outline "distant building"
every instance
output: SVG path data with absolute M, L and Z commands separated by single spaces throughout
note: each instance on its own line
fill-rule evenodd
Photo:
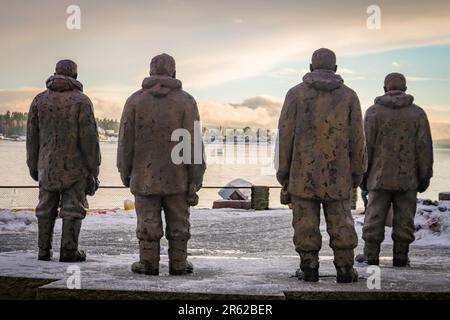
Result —
M 112 136 L 116 135 L 115 131 L 113 130 L 105 130 L 106 135 L 108 136 Z

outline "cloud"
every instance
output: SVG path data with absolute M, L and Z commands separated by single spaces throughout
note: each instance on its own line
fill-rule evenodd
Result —
M 450 123 L 436 122 L 431 122 L 430 124 L 432 135 L 433 140 L 446 139 L 450 139 Z
M 268 96 L 255 96 L 244 99 L 241 103 L 230 103 L 230 105 L 236 108 L 248 108 L 253 109 L 262 108 L 267 110 L 270 112 L 275 112 L 278 114 L 281 105 L 283 101 L 281 98 Z
M 450 43 L 450 19 L 443 16 L 437 16 L 418 14 L 408 19 L 384 19 L 382 30 L 374 32 L 361 27 L 360 20 L 349 17 L 348 22 L 342 23 L 338 29 L 329 22 L 314 23 L 313 33 L 309 25 L 295 24 L 281 31 L 268 31 L 265 35 L 257 34 L 253 38 L 237 40 L 231 47 L 219 48 L 213 52 L 207 49 L 201 56 L 183 61 L 179 64 L 188 70 L 196 70 L 185 77 L 187 85 L 194 87 L 204 87 L 217 85 L 239 79 L 243 79 L 268 74 L 278 66 L 290 62 L 309 61 L 311 53 L 320 46 L 325 46 L 333 49 L 339 57 L 381 52 L 403 48 L 408 48 Z M 399 30 L 418 30 L 413 33 L 399 32 Z M 328 21 L 336 21 L 331 17 Z M 344 69 L 344 73 L 351 70 Z M 281 72 L 290 72 L 286 69 Z M 296 74 L 291 71 L 292 77 Z M 395 12 L 390 13 L 395 17 Z M 309 23 L 307 18 L 304 23 Z
M 434 79 L 430 77 L 422 77 L 412 76 L 408 76 L 406 77 L 407 81 L 415 82 L 416 81 L 430 81 Z
M 33 99 L 38 93 L 42 91 L 42 89 L 36 88 L 26 88 L 0 89 L 0 112 L 3 113 L 8 110 L 13 111 L 24 112 L 28 112 Z
M 433 105 L 429 106 L 425 105 L 423 107 L 428 116 L 429 120 L 432 122 L 437 122 L 446 123 L 450 124 L 450 105 Z
M 95 117 L 99 118 L 120 119 L 123 108 L 126 99 L 114 98 L 106 98 L 95 96 L 89 95 L 94 107 Z
M 407 81 L 415 82 L 420 81 L 450 81 L 450 78 L 437 78 L 433 77 L 419 76 L 408 76 L 406 77 Z
M 7 111 L 28 112 L 33 98 L 44 89 L 41 88 L 18 88 L 14 89 L 0 89 L 0 113 L 3 113 Z M 98 92 L 95 94 L 89 91 L 85 92 L 90 98 L 93 104 L 96 117 L 101 118 L 107 118 L 120 119 L 125 100 L 124 98 L 103 96 Z
M 255 96 L 244 99 L 242 102 L 236 103 L 219 103 L 211 101 L 199 102 L 200 117 L 204 126 L 215 127 L 244 127 L 249 126 L 253 128 L 276 128 L 283 100 L 282 98 L 266 96 Z
M 354 74 L 356 73 L 352 70 L 348 68 L 344 68 L 338 67 L 337 73 L 342 74 Z
M 257 128 L 275 128 L 277 123 L 283 100 L 283 98 L 267 96 L 254 96 L 237 103 L 222 103 L 211 101 L 202 101 L 198 102 L 202 122 L 206 126 L 241 127 L 249 126 Z M 101 118 L 107 118 L 120 119 L 126 97 L 122 96 L 113 97 L 106 95 L 110 90 L 103 88 L 98 88 L 86 92 L 93 104 L 96 117 Z M 0 113 L 4 113 L 8 110 L 12 111 L 27 112 L 33 99 L 43 89 L 39 88 L 19 88 L 15 89 L 0 89 Z
M 237 103 L 223 103 L 212 101 L 198 101 L 200 115 L 203 125 L 207 127 L 233 127 L 242 128 L 248 126 L 255 128 L 276 128 L 281 109 L 284 98 L 262 95 L 249 97 Z M 0 113 L 4 113 L 8 110 L 13 111 L 28 112 L 29 107 L 34 96 L 43 90 L 39 88 L 19 88 L 17 89 L 0 89 Z M 96 117 L 101 118 L 108 118 L 119 119 L 125 102 L 125 98 L 118 97 L 114 98 L 101 96 L 105 93 L 101 90 L 97 89 L 99 91 L 87 92 L 93 103 Z M 450 139 L 450 106 L 444 105 L 437 105 L 425 107 L 427 113 L 430 121 L 433 139 Z M 370 105 L 370 103 L 364 103 L 361 105 Z
M 309 68 L 300 68 L 302 69 L 290 68 L 285 67 L 269 72 L 268 75 L 275 78 L 300 78 L 305 74 L 311 71 L 310 70 Z M 348 75 L 353 75 L 357 73 L 353 70 L 348 68 L 338 66 L 337 74 Z M 358 76 L 354 78 L 357 78 L 362 76 Z
M 242 128 L 248 126 L 255 128 L 276 128 L 281 110 L 283 99 L 278 97 L 260 96 L 255 96 L 245 99 L 239 103 L 231 103 L 203 102 L 199 103 L 200 114 L 203 126 L 210 127 L 235 127 Z M 433 139 L 450 139 L 450 106 L 433 106 L 426 108 L 430 123 Z
M 364 76 L 355 76 L 353 77 L 346 77 L 345 80 L 350 81 L 364 80 L 367 78 Z
M 310 71 L 308 70 L 310 69 L 301 69 L 301 70 L 293 68 L 280 68 L 282 69 L 275 70 L 268 73 L 269 76 L 276 78 L 297 78 Z
M 137 1 L 131 6 L 125 2 L 109 1 L 107 5 L 102 1 L 79 1 L 82 12 L 82 31 L 70 33 L 65 26 L 67 3 L 41 0 L 27 3 L 13 2 L 1 12 L 0 45 L 0 60 L 9 62 L 0 65 L 0 81 L 10 83 L 17 75 L 30 77 L 37 72 L 43 72 L 57 59 L 70 54 L 84 69 L 79 72 L 97 84 L 107 79 L 121 80 L 128 85 L 132 75 L 139 74 L 152 55 L 164 51 L 171 53 L 177 58 L 178 73 L 188 87 L 206 87 L 266 74 L 280 66 L 288 63 L 308 61 L 312 52 L 319 47 L 329 47 L 335 50 L 338 57 L 378 52 L 395 49 L 450 43 L 450 3 L 442 1 L 394 1 L 383 3 L 382 27 L 379 31 L 368 30 L 365 24 L 367 3 L 350 1 L 325 1 L 318 3 L 302 1 L 285 1 L 282 6 L 278 2 L 238 1 Z M 232 27 L 230 22 L 240 24 L 239 28 Z M 36 15 L 38 9 L 42 14 Z
M 430 124 L 433 140 L 444 139 L 450 139 L 450 105 L 433 105 L 429 106 L 422 106 L 427 114 Z
M 400 67 L 400 63 L 399 63 L 395 61 L 393 63 L 392 61 L 392 66 L 397 68 Z

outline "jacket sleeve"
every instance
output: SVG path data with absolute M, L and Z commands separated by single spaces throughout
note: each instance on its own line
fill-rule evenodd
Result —
M 431 134 L 430 127 L 426 114 L 422 111 L 423 113 L 420 119 L 417 133 L 416 146 L 416 156 L 418 163 L 418 172 L 419 184 L 422 186 L 428 186 L 430 180 L 433 175 L 433 147 L 432 138 Z
M 27 161 L 27 165 L 30 171 L 31 172 L 35 172 L 38 170 L 39 148 L 39 125 L 37 105 L 37 98 L 35 98 L 32 103 L 29 110 L 27 122 L 27 134 L 26 143 Z
M 359 100 L 355 93 L 352 98 L 351 106 L 350 123 L 350 154 L 351 168 L 352 174 L 354 181 L 354 187 L 356 187 L 360 184 L 363 177 L 367 169 L 367 156 L 366 141 L 364 132 L 361 108 Z
M 201 187 L 203 182 L 203 177 L 206 170 L 206 164 L 204 152 L 204 146 L 202 136 L 199 113 L 197 105 L 194 99 L 192 97 L 192 103 L 191 108 L 186 109 L 184 116 L 183 123 L 184 129 L 188 130 L 190 134 L 191 138 L 191 163 L 187 164 L 188 168 L 188 176 L 189 184 L 194 184 L 198 191 Z
M 135 120 L 135 116 L 134 105 L 130 103 L 130 100 L 127 100 L 121 117 L 120 126 L 118 146 L 117 157 L 117 168 L 120 173 L 122 181 L 126 185 L 126 181 L 130 179 L 132 168 L 134 152 Z
M 292 156 L 294 141 L 296 121 L 297 107 L 294 95 L 289 91 L 286 96 L 281 112 L 278 125 L 278 134 L 276 142 L 275 157 L 275 167 L 277 171 L 276 175 L 279 183 L 284 186 L 288 182 L 289 178 Z
M 94 177 L 98 177 L 99 173 L 99 169 L 101 162 L 101 155 L 100 151 L 98 130 L 93 110 L 92 102 L 87 98 L 87 100 L 81 107 L 79 116 L 78 120 L 79 124 L 79 143 L 84 160 L 89 171 Z

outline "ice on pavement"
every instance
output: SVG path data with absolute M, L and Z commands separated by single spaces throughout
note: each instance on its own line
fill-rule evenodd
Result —
M 291 280 L 300 262 L 292 242 L 291 211 L 285 207 L 272 210 L 260 211 L 229 209 L 192 209 L 191 214 L 192 237 L 189 243 L 188 254 L 195 267 L 194 275 L 174 279 L 168 275 L 167 241 L 163 238 L 161 242 L 161 252 L 160 277 L 150 277 L 133 274 L 129 266 L 138 259 L 138 242 L 135 235 L 136 215 L 134 211 L 115 210 L 98 210 L 88 214 L 84 221 L 79 246 L 87 251 L 88 261 L 79 265 L 83 272 L 82 289 L 94 289 L 177 292 L 264 294 L 277 295 L 285 291 L 313 290 L 317 291 L 352 290 L 359 292 L 368 290 L 364 280 L 352 286 L 337 285 L 334 278 L 333 253 L 327 244 L 329 239 L 323 217 L 320 228 L 322 233 L 323 243 L 320 255 L 320 274 L 325 277 L 316 285 Z M 450 280 L 448 274 L 450 242 L 449 229 L 450 202 L 419 202 L 416 218 L 417 240 L 410 254 L 412 268 L 392 268 L 392 241 L 390 237 L 391 228 L 386 228 L 386 237 L 380 257 L 383 275 L 382 288 L 389 291 L 448 291 Z M 61 222 L 57 220 L 53 245 L 54 255 L 52 262 L 37 261 L 37 222 L 33 211 L 0 211 L 0 276 L 58 279 L 44 288 L 66 288 L 66 281 L 70 275 L 67 271 L 68 264 L 58 262 Z M 355 225 L 360 238 L 364 216 L 355 213 Z M 367 265 L 355 264 L 362 278 L 367 277 Z M 364 241 L 360 240 L 356 253 L 361 252 Z
M 416 240 L 413 245 L 435 245 L 450 246 L 450 201 L 427 201 L 419 200 L 415 218 Z M 205 223 L 210 223 L 215 225 L 222 220 L 225 223 L 235 220 L 252 218 L 256 221 L 261 218 L 270 216 L 271 217 L 281 216 L 285 217 L 291 214 L 290 210 L 286 208 L 279 208 L 277 209 L 259 211 L 232 209 L 191 209 L 191 216 Z M 134 227 L 136 224 L 136 215 L 134 210 L 126 210 L 113 209 L 111 210 L 100 210 L 89 213 L 83 223 L 83 230 L 95 230 L 106 227 L 110 230 Z M 26 211 L 12 211 L 4 210 L 0 212 L 0 234 L 13 233 L 37 232 L 37 221 L 34 212 Z M 362 228 L 364 220 L 364 215 L 354 214 L 356 230 L 361 240 Z M 392 243 L 390 236 L 392 228 L 386 227 L 385 243 Z M 324 238 L 328 238 L 324 219 L 322 217 L 321 222 L 321 230 Z M 255 223 L 251 232 L 258 232 L 259 224 Z M 57 224 L 57 230 L 61 227 Z M 241 232 L 250 231 L 247 229 Z M 220 234 L 220 229 L 216 231 Z

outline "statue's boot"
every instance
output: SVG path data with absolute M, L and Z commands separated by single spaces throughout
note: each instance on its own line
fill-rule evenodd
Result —
M 160 241 L 149 241 L 139 240 L 139 246 L 140 260 L 132 264 L 131 268 L 132 272 L 140 274 L 151 275 L 159 275 L 160 248 Z
M 317 282 L 319 279 L 319 258 L 318 251 L 313 251 L 307 252 L 303 251 L 299 252 L 301 261 L 300 265 L 300 269 L 296 270 L 296 275 L 298 279 L 308 282 Z
M 308 269 L 306 268 L 303 270 L 299 268 L 298 270 L 297 268 L 296 274 L 295 274 L 298 279 L 301 280 L 308 282 L 318 282 L 319 278 L 319 273 L 318 269 Z
M 169 248 L 168 252 L 169 256 L 169 275 L 183 275 L 193 273 L 193 264 L 187 260 L 187 241 L 179 241 L 169 240 Z
M 54 227 L 55 223 L 55 219 L 48 219 L 38 218 L 38 245 L 39 251 L 38 256 L 38 260 L 46 261 L 50 261 L 52 257 L 52 244 Z
M 80 219 L 73 220 L 63 219 L 62 233 L 60 253 L 60 262 L 82 262 L 86 260 L 86 255 L 84 251 L 78 249 L 78 243 L 82 220 Z
M 354 266 L 346 266 L 344 267 L 336 267 L 337 275 L 337 283 L 348 283 L 357 282 L 358 280 L 358 274 L 357 270 L 352 267 Z
M 362 258 L 361 255 L 358 255 L 356 261 L 361 262 L 365 262 L 370 265 L 379 265 L 380 244 L 379 243 L 369 242 L 366 241 L 364 247 L 364 253 Z M 359 261 L 362 260 L 364 261 Z
M 337 283 L 350 283 L 358 281 L 358 274 L 357 270 L 353 268 L 354 254 L 354 249 L 334 249 L 334 264 L 336 269 L 337 275 Z
M 394 241 L 393 252 L 393 266 L 396 267 L 405 267 L 410 265 L 410 262 L 408 257 L 409 249 L 409 244 L 407 243 L 403 243 Z

